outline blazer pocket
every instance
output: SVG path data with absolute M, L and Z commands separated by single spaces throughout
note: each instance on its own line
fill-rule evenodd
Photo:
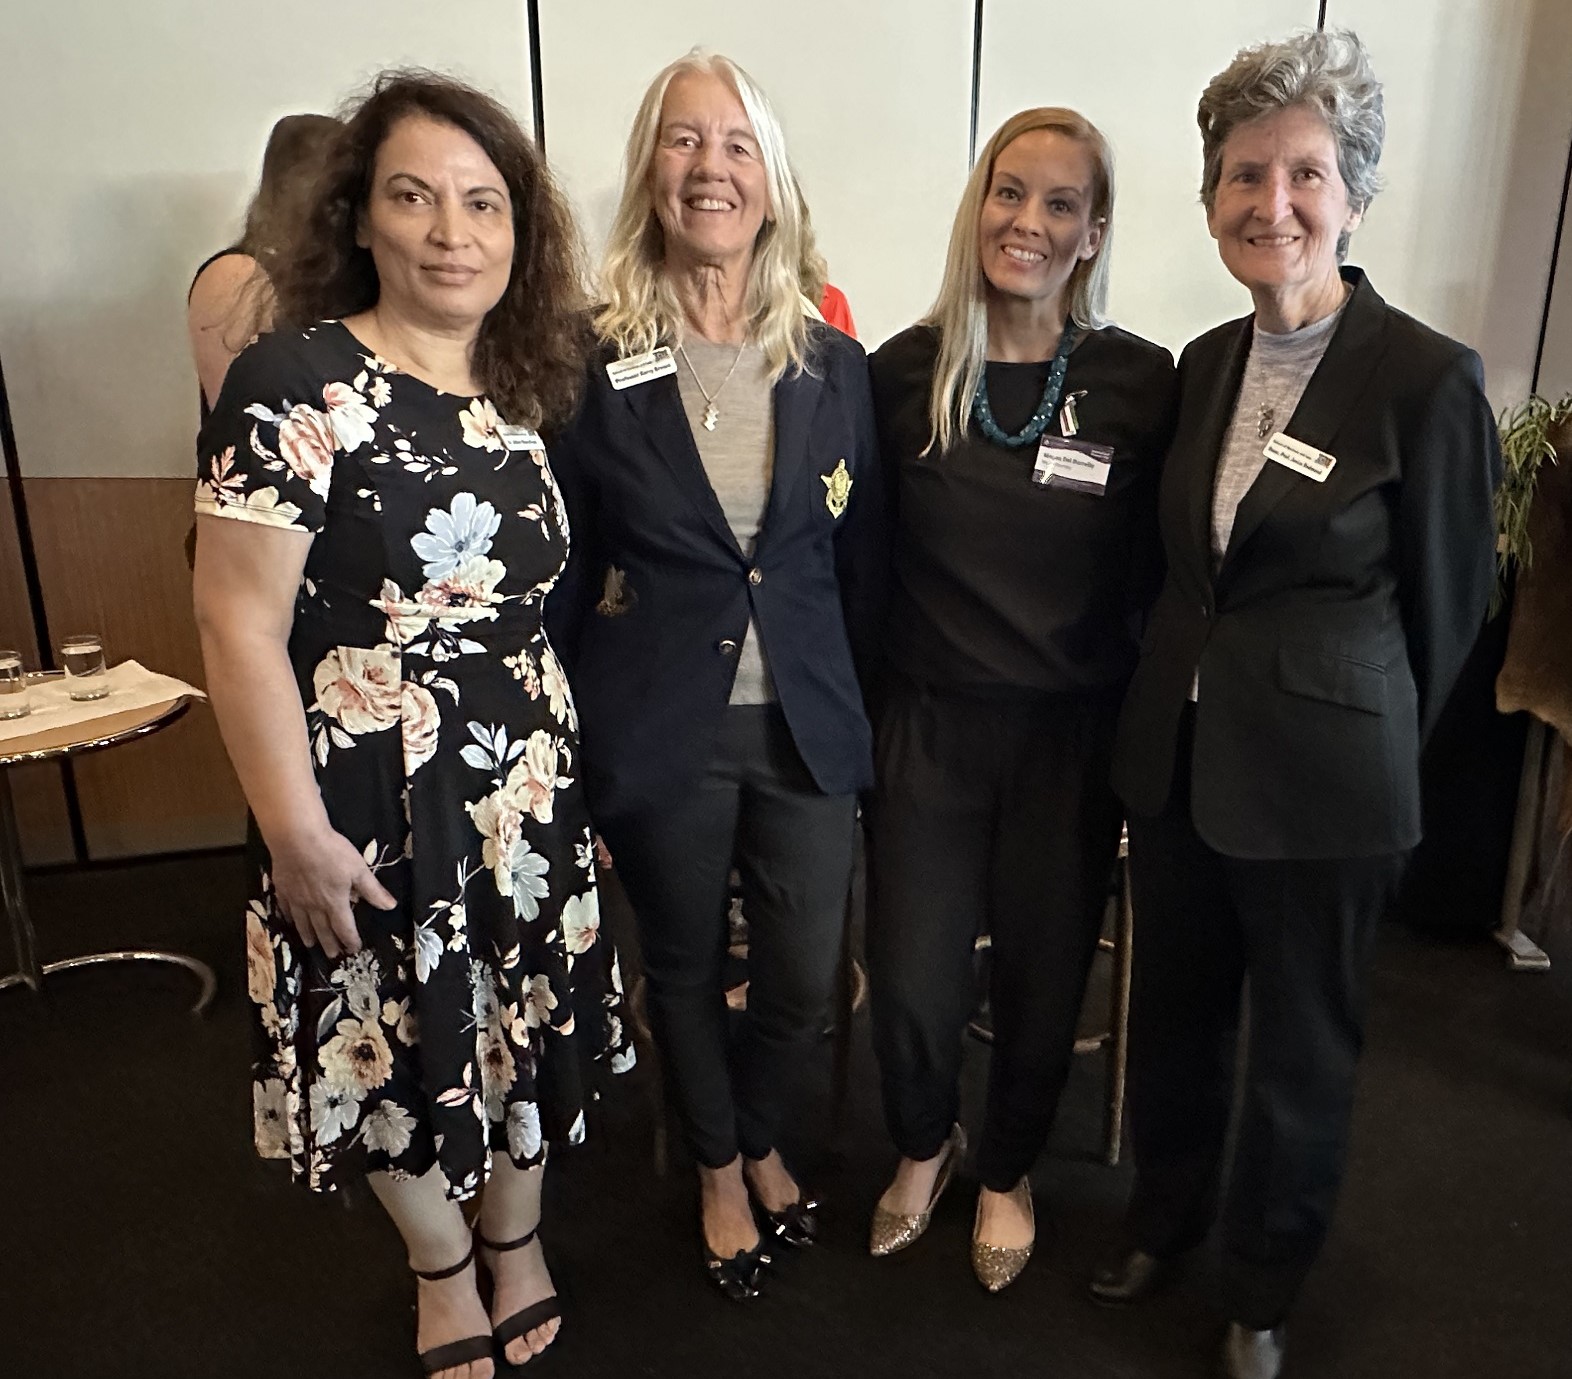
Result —
M 1386 708 L 1386 671 L 1373 663 L 1355 660 L 1299 647 L 1283 646 L 1278 648 L 1277 669 L 1279 687 L 1292 694 L 1345 706 L 1371 714 L 1382 715 Z

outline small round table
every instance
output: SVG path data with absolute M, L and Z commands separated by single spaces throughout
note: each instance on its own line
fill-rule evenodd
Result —
M 193 696 L 184 695 L 151 706 L 117 712 L 79 724 L 49 729 L 0 741 L 0 901 L 12 930 L 19 971 L 0 979 L 0 991 L 21 984 L 41 995 L 42 979 L 55 973 L 100 964 L 124 962 L 150 962 L 180 966 L 196 976 L 201 986 L 192 1013 L 200 1016 L 210 1004 L 216 991 L 216 978 L 210 966 L 184 954 L 150 949 L 130 949 L 79 955 L 39 966 L 36 955 L 35 936 L 23 889 L 23 862 L 9 778 L 9 768 L 25 763 L 52 760 L 103 749 L 156 732 L 185 715 Z M 56 672 L 28 678 L 53 678 Z

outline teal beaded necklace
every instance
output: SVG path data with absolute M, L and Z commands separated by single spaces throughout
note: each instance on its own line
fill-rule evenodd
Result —
M 994 419 L 988 397 L 985 370 L 978 383 L 972 406 L 972 415 L 984 435 L 995 443 L 1013 449 L 1020 448 L 1037 441 L 1044 432 L 1062 395 L 1069 356 L 1075 339 L 1076 324 L 1067 318 L 1055 353 L 1052 359 L 1041 400 L 1024 429 L 1012 436 L 1002 430 Z

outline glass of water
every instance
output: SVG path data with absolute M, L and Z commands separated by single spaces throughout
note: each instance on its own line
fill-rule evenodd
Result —
M 0 720 L 16 719 L 27 715 L 31 709 L 21 654 L 15 650 L 0 649 Z
M 107 696 L 109 689 L 105 672 L 106 668 L 101 639 L 97 634 L 82 634 L 64 638 L 60 645 L 60 661 L 67 678 L 68 695 L 73 700 L 82 701 L 96 700 Z

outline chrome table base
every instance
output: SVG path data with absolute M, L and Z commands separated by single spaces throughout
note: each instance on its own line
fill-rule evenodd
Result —
M 191 1014 L 201 1016 L 212 1002 L 216 989 L 216 978 L 210 966 L 183 954 L 152 949 L 127 949 L 72 957 L 42 965 L 37 961 L 35 936 L 24 893 L 22 857 L 7 769 L 0 767 L 0 899 L 11 928 L 18 971 L 0 979 L 0 991 L 20 984 L 41 995 L 44 978 L 58 972 L 104 964 L 126 962 L 149 962 L 178 966 L 192 973 L 200 983 L 198 998 Z

